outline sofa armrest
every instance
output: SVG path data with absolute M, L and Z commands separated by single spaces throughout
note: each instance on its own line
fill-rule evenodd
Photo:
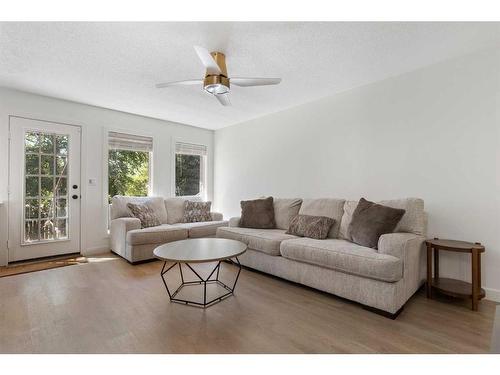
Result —
M 391 255 L 400 258 L 403 262 L 403 287 L 401 300 L 406 301 L 415 293 L 422 284 L 425 279 L 426 266 L 425 265 L 425 236 L 409 233 L 392 233 L 383 235 L 379 238 L 378 247 L 378 252 Z
M 240 217 L 233 217 L 229 219 L 229 221 L 228 226 L 231 227 L 239 227 L 240 219 Z
M 223 214 L 221 213 L 215 212 L 211 212 L 211 217 L 213 221 L 222 221 L 223 219 Z
M 126 242 L 126 235 L 128 231 L 136 229 L 141 229 L 141 223 L 139 219 L 134 217 L 121 217 L 123 218 L 112 219 L 110 225 L 110 240 L 111 250 L 120 255 L 125 256 Z
M 419 251 L 426 237 L 411 233 L 402 233 L 391 233 L 380 236 L 378 243 L 378 251 L 379 253 L 391 255 L 404 260 L 408 252 L 413 251 Z

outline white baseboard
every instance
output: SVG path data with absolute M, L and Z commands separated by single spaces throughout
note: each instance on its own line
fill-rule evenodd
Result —
M 107 246 L 102 246 L 98 247 L 94 247 L 85 249 L 87 250 L 82 250 L 81 254 L 84 256 L 91 255 L 97 255 L 110 252 L 110 248 Z
M 484 297 L 488 300 L 496 302 L 500 302 L 500 290 L 496 289 L 488 288 L 484 288 L 486 293 L 486 297 Z

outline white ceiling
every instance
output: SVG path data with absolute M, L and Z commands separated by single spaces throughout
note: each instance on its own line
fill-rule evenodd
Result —
M 409 71 L 478 49 L 494 46 L 500 43 L 500 23 L 339 23 L 325 22 L 303 23 L 198 23 L 49 23 L 5 23 L 0 23 L 0 85 L 26 91 L 142 115 L 213 129 L 220 128 Z M 193 49 L 193 44 L 226 53 L 229 76 L 282 77 L 282 83 L 277 86 L 245 88 L 231 86 L 232 107 L 223 107 L 200 87 L 192 86 L 162 89 L 154 88 L 155 83 L 188 79 L 203 78 L 204 70 Z

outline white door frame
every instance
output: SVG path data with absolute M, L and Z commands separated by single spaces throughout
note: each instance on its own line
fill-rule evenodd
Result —
M 13 147 L 11 138 L 12 128 L 12 119 L 28 120 L 31 121 L 57 125 L 74 127 L 79 132 L 79 145 L 78 143 L 79 152 L 78 156 L 79 160 L 79 173 L 77 173 L 79 180 L 79 187 L 78 191 L 79 197 L 78 201 L 79 208 L 78 212 L 79 214 L 78 221 L 79 221 L 77 238 L 78 248 L 78 252 L 81 253 L 84 251 L 84 225 L 83 220 L 85 207 L 82 202 L 86 194 L 86 187 L 84 183 L 83 174 L 84 159 L 82 157 L 84 153 L 83 148 L 83 140 L 84 136 L 83 131 L 83 126 L 64 122 L 55 120 L 55 121 L 30 117 L 31 116 L 15 115 L 9 115 L 9 131 L 8 154 L 8 189 L 7 212 L 7 263 L 12 262 L 10 252 L 12 247 L 11 242 L 11 227 L 20 223 L 12 223 L 10 210 L 13 209 L 11 204 L 12 199 L 11 195 L 13 181 L 11 181 L 11 173 L 12 163 L 11 156 Z M 70 183 L 68 180 L 68 199 L 70 199 Z M 26 166 L 22 165 L 22 169 Z M 24 158 L 24 151 L 23 153 L 23 160 Z

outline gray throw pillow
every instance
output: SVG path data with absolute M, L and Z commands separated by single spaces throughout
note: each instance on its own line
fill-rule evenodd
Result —
M 276 224 L 275 223 L 273 197 L 268 197 L 268 198 L 243 201 L 240 202 L 241 208 L 241 216 L 239 226 L 247 228 L 270 229 L 275 228 Z
M 184 212 L 183 221 L 184 223 L 197 222 L 203 222 L 212 220 L 211 215 L 211 201 L 203 202 L 185 201 L 184 206 Z
M 371 202 L 361 198 L 352 216 L 352 220 L 348 228 L 348 236 L 353 242 L 366 247 L 377 249 L 379 237 L 384 234 L 392 233 L 405 213 L 405 209 L 396 209 Z
M 323 239 L 327 238 L 329 232 L 335 221 L 334 219 L 327 217 L 323 216 L 301 215 L 297 215 L 290 221 L 290 225 L 286 234 L 290 234 L 302 237 L 306 237 L 316 239 Z
M 127 206 L 130 210 L 133 216 L 137 218 L 141 221 L 141 227 L 144 228 L 158 226 L 162 224 L 159 218 L 151 207 L 145 204 L 138 204 L 128 203 Z

